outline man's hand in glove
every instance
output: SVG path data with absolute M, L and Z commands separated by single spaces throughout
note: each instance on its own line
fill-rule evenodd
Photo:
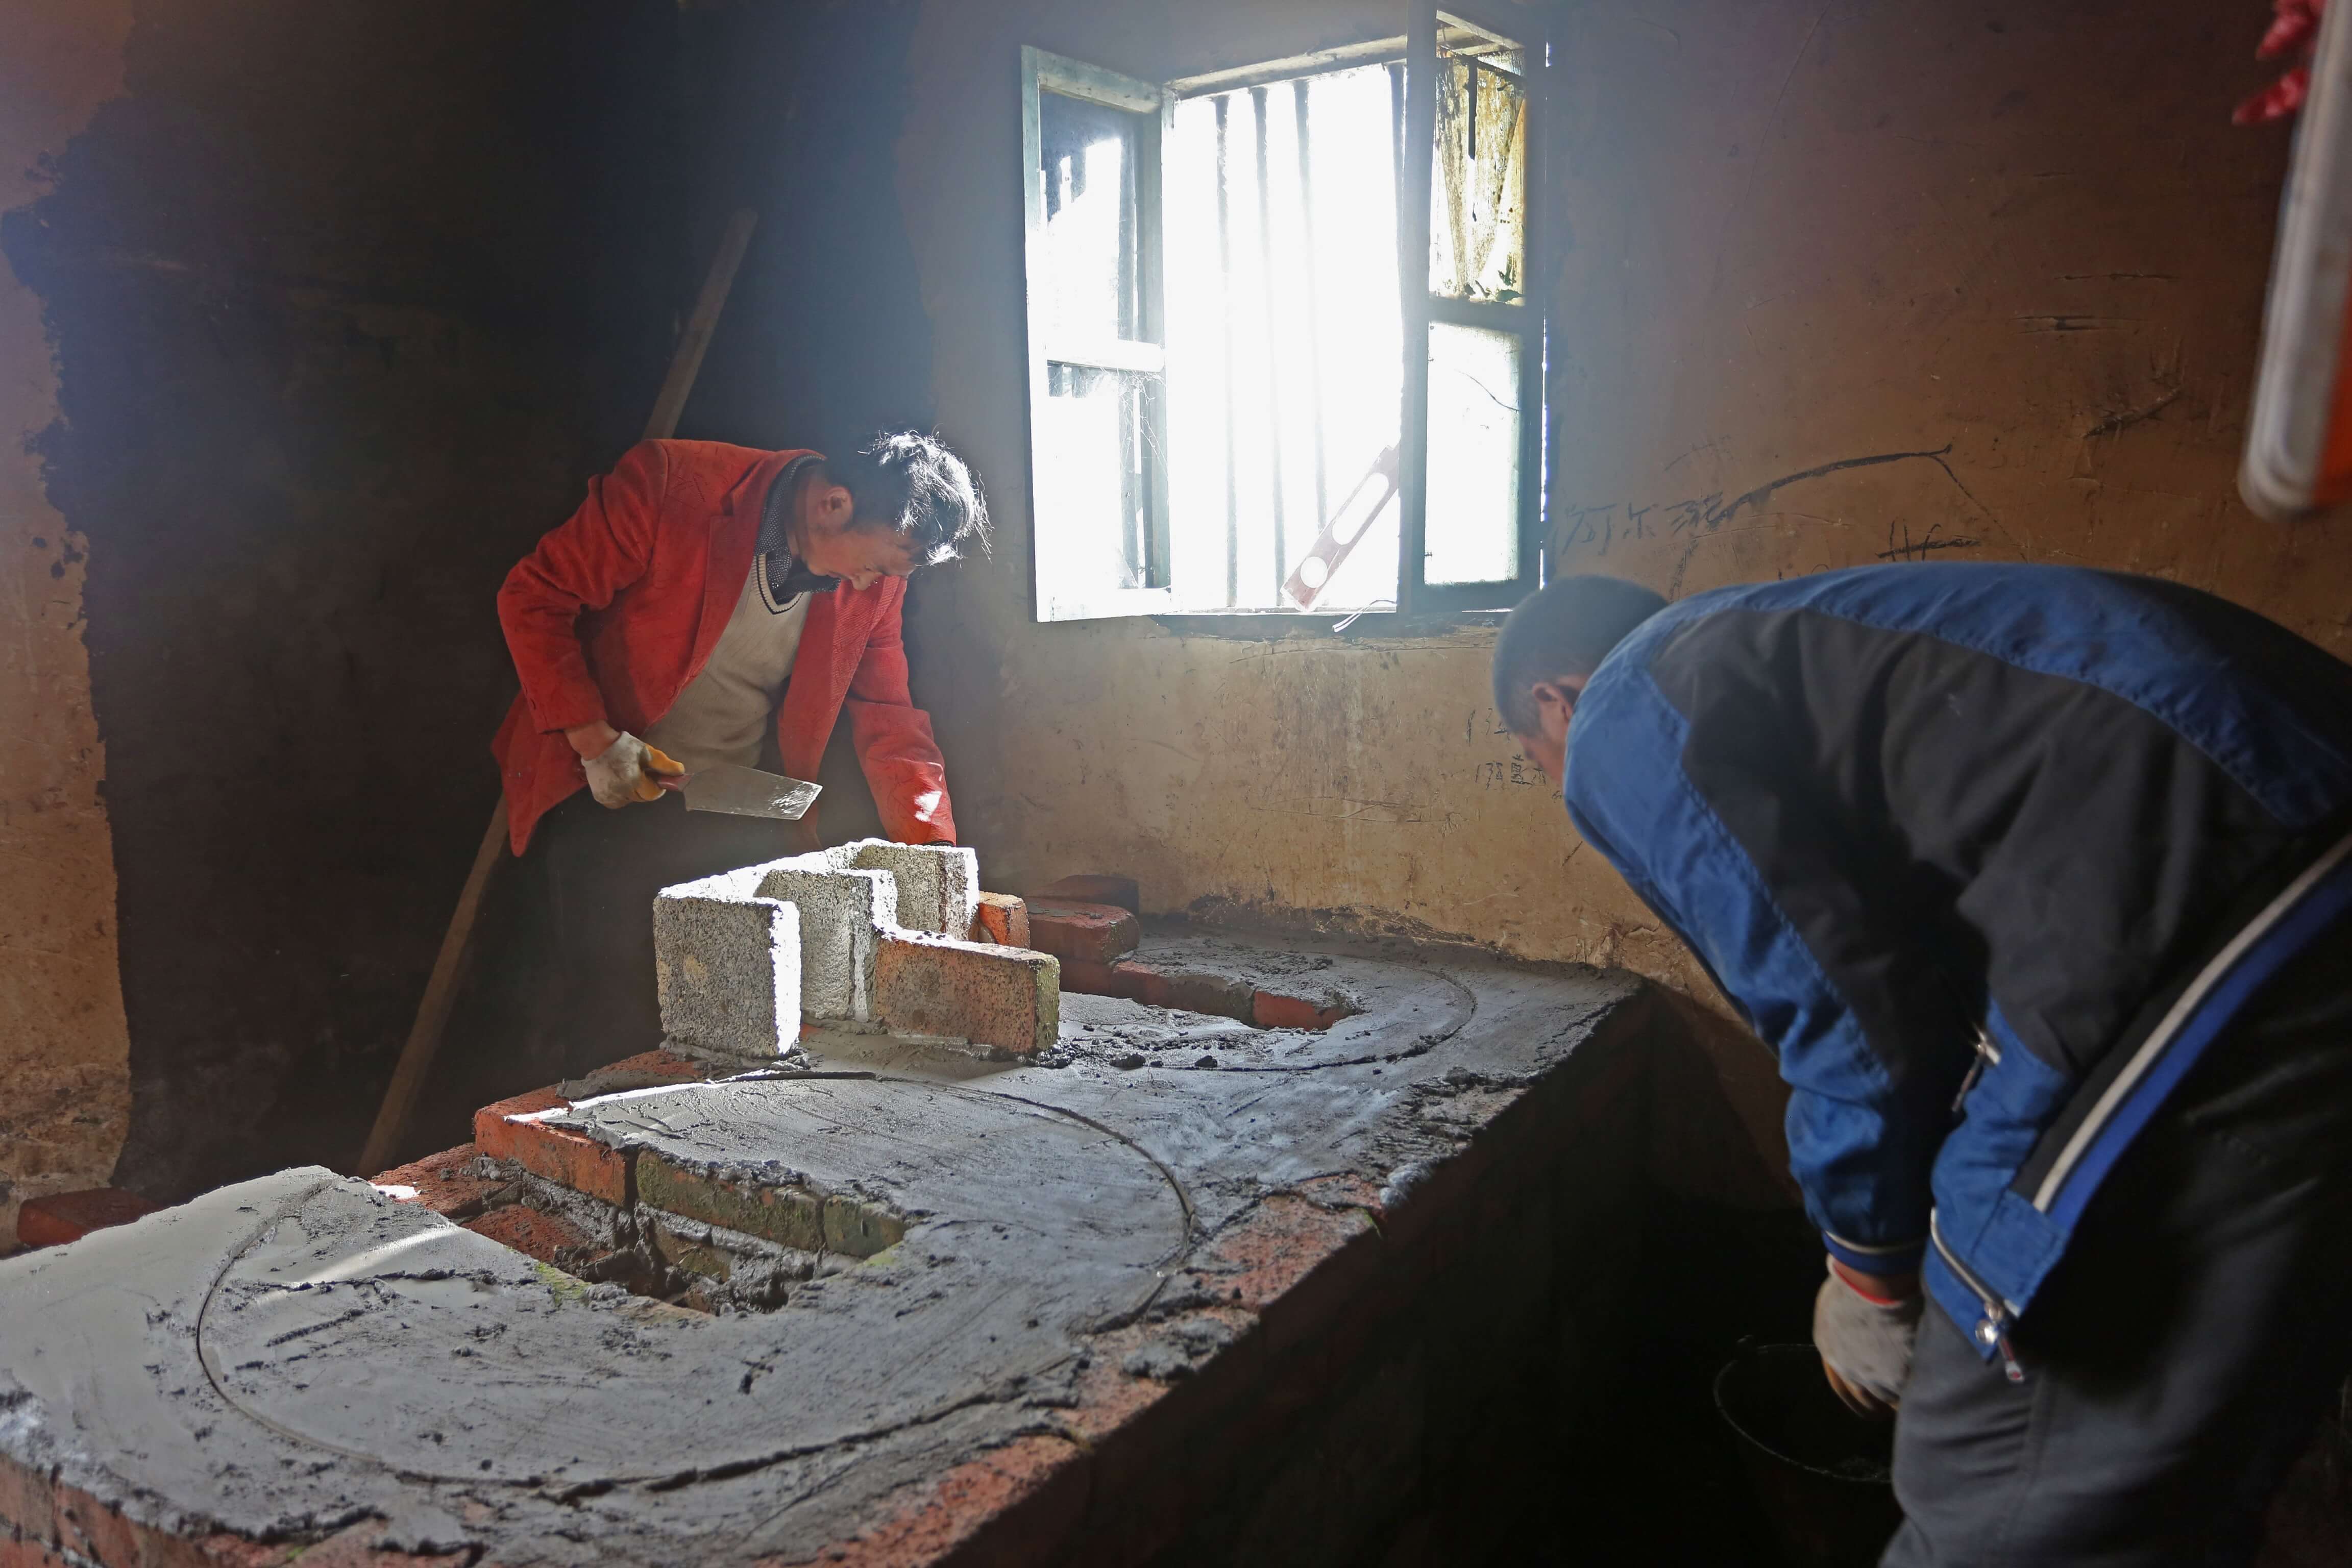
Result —
M 595 726 L 611 733 L 612 739 L 592 755 L 585 747 L 598 737 L 566 733 L 583 757 L 583 769 L 593 798 L 603 806 L 616 809 L 631 804 L 657 800 L 663 793 L 660 776 L 683 774 L 683 767 L 664 753 L 626 731 L 611 731 L 609 726 Z
M 1884 1418 L 1899 1406 L 1902 1389 L 1909 1371 L 1922 1305 L 1916 1276 L 1879 1277 L 1848 1271 L 1831 1258 L 1826 1279 L 1816 1299 L 1812 1334 L 1833 1391 L 1857 1415 Z

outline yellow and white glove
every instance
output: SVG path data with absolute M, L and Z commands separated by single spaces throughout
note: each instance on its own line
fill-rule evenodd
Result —
M 683 767 L 661 752 L 624 731 L 605 751 L 583 764 L 592 795 L 598 804 L 611 809 L 658 799 L 664 792 L 656 776 L 663 774 L 682 774 Z

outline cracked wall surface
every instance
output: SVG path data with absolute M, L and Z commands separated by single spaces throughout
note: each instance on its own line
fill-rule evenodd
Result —
M 130 1108 L 129 1049 L 117 964 L 114 864 L 106 808 L 99 794 L 106 759 L 92 713 L 82 602 L 88 542 L 48 501 L 35 442 L 58 418 L 57 378 L 38 299 L 5 261 L 0 267 L 0 1252 L 14 1245 L 16 1207 L 37 1195 L 105 1184 L 121 1149 Z M 5 70 L 0 70 L 0 211 L 36 198 L 48 183 L 45 165 L 120 88 L 131 10 L 127 1 L 65 6 L 9 0 L 0 6 L 0 29 L 10 40 Z

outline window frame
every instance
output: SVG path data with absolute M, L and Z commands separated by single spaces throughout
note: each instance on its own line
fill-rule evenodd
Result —
M 1403 403 L 1400 462 L 1400 532 L 1399 616 L 1504 611 L 1540 587 L 1544 574 L 1546 471 L 1548 313 L 1536 286 L 1551 276 L 1544 221 L 1542 144 L 1549 121 L 1549 44 L 1546 21 L 1532 9 L 1506 16 L 1460 0 L 1414 0 L 1408 42 L 1402 141 L 1403 153 L 1400 197 L 1400 288 L 1404 317 Z M 1441 299 L 1430 288 L 1438 37 L 1441 25 L 1461 26 L 1515 43 L 1522 51 L 1527 109 L 1523 210 L 1524 282 L 1519 304 Z M 1514 332 L 1520 340 L 1520 468 L 1517 574 L 1509 580 L 1432 585 L 1426 579 L 1430 327 L 1436 322 Z
M 1036 623 L 1150 616 L 1186 618 L 1452 616 L 1505 611 L 1540 585 L 1544 576 L 1549 319 L 1538 282 L 1550 277 L 1549 226 L 1545 220 L 1543 147 L 1551 110 L 1549 20 L 1534 8 L 1494 10 L 1463 0 L 1412 0 L 1408 33 L 1300 57 L 1153 84 L 1026 45 L 1021 50 L 1028 437 L 1032 510 L 1030 584 Z M 1399 150 L 1399 283 L 1404 357 L 1397 473 L 1400 546 L 1398 600 L 1394 609 L 1305 610 L 1286 606 L 1195 606 L 1180 600 L 1173 578 L 1168 477 L 1163 158 L 1178 101 L 1400 58 L 1405 71 Z M 1525 286 L 1518 303 L 1439 299 L 1431 292 L 1431 213 L 1440 26 L 1462 26 L 1515 43 L 1522 51 L 1527 111 L 1523 211 Z M 1036 512 L 1039 430 L 1044 427 L 1051 363 L 1150 376 L 1147 561 L 1148 587 L 1097 589 L 1048 602 L 1041 574 Z M 1520 467 L 1517 575 L 1498 582 L 1431 584 L 1426 579 L 1430 327 L 1435 322 L 1510 331 L 1520 340 Z M 1050 91 L 1138 114 L 1138 280 L 1146 341 L 1050 344 L 1037 286 L 1047 273 L 1041 94 Z
M 1161 233 L 1164 220 L 1160 157 L 1174 115 L 1175 96 L 1165 89 L 1025 45 L 1022 50 L 1024 219 L 1024 287 L 1032 516 L 1030 573 L 1034 617 L 1039 623 L 1172 613 L 1178 606 L 1172 581 L 1166 456 L 1166 353 Z M 1147 470 L 1146 586 L 1100 589 L 1049 605 L 1045 601 L 1036 523 L 1038 437 L 1049 397 L 1049 363 L 1141 374 L 1154 390 L 1146 414 Z M 1041 94 L 1049 91 L 1139 115 L 1137 257 L 1140 339 L 1073 343 L 1048 342 L 1048 325 L 1036 298 L 1036 281 L 1047 272 Z

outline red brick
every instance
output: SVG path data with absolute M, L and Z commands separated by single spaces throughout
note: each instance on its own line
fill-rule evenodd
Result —
M 15 1535 L 47 1541 L 54 1529 L 54 1502 L 51 1484 L 47 1475 L 25 1469 L 4 1458 L 0 1458 L 0 1552 L 5 1552 L 7 1541 Z
M 561 1126 L 549 1125 L 537 1117 L 568 1108 L 570 1102 L 554 1088 L 545 1088 L 480 1108 L 474 1116 L 476 1152 L 517 1162 L 534 1173 L 578 1192 L 618 1205 L 627 1204 L 630 1156 Z M 607 1064 L 599 1073 L 645 1076 L 681 1082 L 703 1081 L 711 1076 L 709 1068 L 690 1058 L 656 1048 Z
M 1145 1001 L 1150 983 L 1159 977 L 1147 969 L 1129 962 L 1111 964 L 1078 960 L 1063 959 L 1059 984 L 1065 992 L 1120 997 L 1135 1001 Z
M 1254 1022 L 1255 992 L 1246 982 L 1212 974 L 1179 972 L 1171 974 L 1147 970 L 1144 998 L 1149 1005 L 1231 1017 L 1244 1023 Z
M 602 1073 L 646 1075 L 683 1082 L 705 1081 L 712 1076 L 709 1067 L 692 1058 L 657 1048 L 617 1060 L 595 1071 Z
M 1080 874 L 1061 878 L 1035 893 L 1034 897 L 1043 900 L 1114 905 L 1139 917 L 1140 908 L 1138 882 L 1132 878 L 1118 875 Z
M 1213 1276 L 1224 1292 L 1237 1292 L 1230 1303 L 1257 1314 L 1265 1325 L 1269 1352 L 1297 1342 L 1366 1286 L 1380 1262 L 1382 1249 L 1381 1230 L 1370 1212 L 1351 1207 L 1329 1208 L 1298 1195 L 1284 1194 L 1266 1198 L 1238 1225 L 1213 1241 L 1209 1257 L 1234 1270 Z
M 412 1202 L 454 1220 L 463 1222 L 483 1212 L 504 1183 L 497 1177 L 476 1174 L 471 1168 L 480 1150 L 470 1142 L 371 1176 L 371 1184 L 381 1189 L 394 1189 L 396 1201 Z
M 1359 1010 L 1343 1005 L 1325 1006 L 1307 1000 L 1259 990 L 1253 994 L 1251 1021 L 1258 1027 L 1268 1029 L 1298 1029 L 1324 1031 Z
M 591 1238 L 568 1220 L 520 1205 L 509 1205 L 464 1223 L 464 1227 L 542 1262 L 555 1263 L 557 1251 L 584 1246 Z
M 459 1568 L 470 1553 L 417 1555 L 374 1547 L 383 1527 L 380 1521 L 366 1520 L 318 1544 L 267 1543 L 223 1531 L 194 1537 L 177 1536 L 137 1523 L 74 1488 L 40 1482 L 43 1490 L 53 1490 L 61 1538 L 46 1526 L 38 1531 L 8 1515 L 0 1513 L 0 1521 L 20 1527 L 0 1536 L 0 1568 L 66 1568 L 68 1563 L 95 1563 L 135 1568 L 287 1568 L 298 1559 L 304 1568 Z M 0 1493 L 7 1490 L 8 1478 L 0 1474 Z M 14 1468 L 0 1460 L 0 1473 Z M 74 1555 L 60 1555 L 59 1545 Z
M 73 1242 L 96 1230 L 128 1224 L 155 1211 L 158 1206 L 133 1194 L 111 1186 L 51 1194 L 28 1201 L 20 1207 L 17 1224 L 17 1240 L 26 1247 L 38 1247 Z
M 1031 929 L 1025 901 L 1015 896 L 985 892 L 977 894 L 977 905 L 969 940 L 1023 948 L 1031 947 Z
M 1264 1027 L 1307 1026 L 1258 1024 L 1255 992 L 1246 982 L 1224 976 L 1190 972 L 1165 973 L 1132 958 L 1108 963 L 1064 958 L 1060 983 L 1066 992 L 1115 996 L 1159 1006 L 1230 1017 Z
M 1087 1501 L 1087 1461 L 1078 1446 L 1056 1436 L 1029 1435 L 954 1468 L 934 1481 L 915 1483 L 890 1519 L 819 1552 L 816 1560 L 833 1568 L 925 1568 L 945 1564 L 1023 1564 L 1051 1561 L 1078 1524 Z M 760 1568 L 781 1568 L 780 1560 L 770 1560 Z
M 301 1553 L 298 1561 L 302 1568 L 459 1568 L 472 1554 L 465 1549 L 451 1554 L 414 1554 L 380 1548 L 373 1544 L 385 1528 L 380 1521 L 369 1520 L 351 1527 Z
M 1028 907 L 1032 947 L 1066 960 L 1112 963 L 1139 947 L 1141 932 L 1137 917 L 1126 910 L 1107 904 L 1032 900 Z
M 925 937 L 885 937 L 878 944 L 875 996 L 877 1013 L 891 1028 L 956 1037 L 1020 1055 L 1032 1055 L 1051 1047 L 1058 1039 L 1059 964 L 1052 956 L 1024 949 L 999 948 Z
M 628 1204 L 629 1154 L 598 1142 L 567 1128 L 550 1124 L 538 1118 L 568 1107 L 569 1102 L 552 1089 L 541 1089 L 482 1108 L 474 1114 L 475 1141 L 482 1153 L 516 1161 L 532 1173 L 575 1191 L 616 1205 Z
M 1089 1446 L 1093 1503 L 1084 1526 L 1087 1563 L 1139 1563 L 1150 1561 L 1203 1511 L 1231 1499 L 1235 1483 L 1233 1468 L 1263 1425 L 1284 1426 L 1296 1412 L 1299 1399 L 1268 1401 L 1268 1390 L 1278 1386 L 1250 1315 L 1228 1306 L 1187 1315 L 1222 1319 L 1234 1334 L 1234 1342 L 1194 1363 L 1192 1374 L 1171 1382 L 1129 1374 L 1123 1364 L 1129 1352 L 1171 1332 L 1171 1323 L 1147 1321 L 1094 1336 L 1087 1344 L 1091 1366 L 1076 1374 L 1075 1405 L 1055 1412 L 1056 1426 Z

